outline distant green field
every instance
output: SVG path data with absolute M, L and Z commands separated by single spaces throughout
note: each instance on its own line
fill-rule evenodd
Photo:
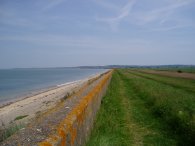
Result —
M 143 73 L 128 69 L 114 70 L 113 76 L 106 95 L 103 97 L 102 104 L 97 116 L 91 136 L 86 145 L 89 146 L 114 146 L 149 145 L 167 146 L 178 145 L 195 145 L 195 81 L 187 79 L 166 77 L 157 75 Z
M 166 68 L 157 68 L 153 70 L 157 70 L 168 71 L 172 71 L 179 72 L 180 71 L 190 73 L 195 73 L 195 67 L 168 67 Z

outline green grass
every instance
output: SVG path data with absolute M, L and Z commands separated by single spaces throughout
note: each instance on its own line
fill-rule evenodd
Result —
M 29 115 L 21 115 L 23 116 L 18 116 L 13 120 L 16 121 L 22 119 L 28 116 Z
M 185 79 L 177 77 L 170 77 L 159 75 L 152 74 L 148 73 L 142 72 L 142 70 L 129 70 L 127 71 L 131 73 L 132 74 L 134 74 L 138 76 L 152 80 L 168 85 L 178 88 L 191 92 L 194 92 L 195 94 L 195 80 Z
M 0 132 L 0 142 L 4 141 L 6 139 L 15 133 L 19 130 L 25 126 L 21 124 L 15 124 L 13 125 L 12 125 L 9 127 L 5 129 L 1 129 Z
M 87 144 L 89 146 L 106 146 L 110 145 L 114 146 L 123 145 L 127 145 L 132 142 L 131 141 L 131 134 L 130 134 L 126 124 L 126 111 L 125 111 L 120 98 L 119 98 L 123 93 L 122 89 L 118 89 L 119 85 L 120 87 L 120 82 L 117 74 L 115 73 L 113 76 L 112 80 L 106 95 L 103 99 L 102 101 L 102 105 L 97 117 L 98 117 L 96 123 L 95 121 L 95 126 L 91 137 Z
M 177 86 L 173 86 L 173 80 L 176 80 L 175 78 L 164 78 L 150 75 L 150 77 L 149 78 L 147 74 L 143 75 L 144 74 L 140 75 L 140 73 L 131 72 L 131 71 L 124 70 L 120 73 L 125 73 L 128 78 L 126 79 L 127 81 L 132 83 L 131 86 L 134 90 L 138 97 L 144 101 L 145 102 L 145 106 L 158 118 L 162 119 L 165 123 L 164 125 L 167 125 L 169 130 L 173 133 L 171 134 L 174 135 L 178 138 L 178 143 L 181 145 L 192 145 L 195 143 L 194 139 L 195 131 L 195 96 L 194 92 L 189 92 L 185 90 L 187 89 L 181 86 L 189 86 L 187 85 L 188 83 L 190 87 L 189 79 L 188 81 L 187 79 L 185 85 L 178 86 L 179 81 L 180 83 L 180 79 L 177 79 L 176 83 L 177 83 Z M 133 76 L 136 76 L 133 78 L 129 78 Z M 181 81 L 184 82 L 184 80 Z M 171 84 L 169 83 L 172 82 Z
M 127 146 L 136 145 L 134 146 L 143 145 L 152 145 L 165 146 L 176 145 L 180 143 L 177 136 L 173 135 L 171 130 L 169 128 L 167 122 L 161 119 L 162 118 L 153 113 L 153 108 L 148 107 L 148 101 L 146 97 L 145 98 L 146 94 L 137 90 L 141 84 L 143 80 L 141 77 L 129 73 L 125 70 L 114 71 L 113 76 L 106 95 L 102 100 L 102 104 L 97 116 L 93 130 L 90 138 L 86 145 L 89 146 Z

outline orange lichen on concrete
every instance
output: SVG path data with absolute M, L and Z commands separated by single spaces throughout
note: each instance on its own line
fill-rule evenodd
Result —
M 77 133 L 76 128 L 72 128 L 70 132 L 71 134 L 71 145 L 73 145 L 74 144 Z
M 63 100 L 62 100 L 56 104 L 56 106 L 50 109 L 44 113 L 42 113 L 42 116 L 38 117 L 37 116 L 36 123 L 39 123 L 48 115 L 55 112 L 56 111 L 60 110 L 64 105 L 65 101 Z M 68 98 L 71 98 L 73 96 L 80 96 L 85 89 L 89 86 L 88 83 L 86 83 L 79 89 L 80 90 L 75 93 L 71 94 Z M 91 82 L 92 82 L 100 78 L 100 76 L 98 76 L 96 77 L 89 80 Z M 30 124 L 29 127 L 31 126 Z
M 61 146 L 66 146 L 66 137 L 63 137 L 61 140 Z
M 40 146 L 52 146 L 52 144 L 48 142 L 42 142 L 42 143 L 38 145 Z
M 65 137 L 65 133 L 64 129 L 60 127 L 58 130 L 58 132 L 59 136 L 64 137 Z
M 101 91 L 106 85 L 106 84 L 111 76 L 112 72 L 112 71 L 104 75 L 105 77 L 100 81 L 98 85 L 97 85 L 84 97 L 83 98 L 77 106 L 72 109 L 72 110 L 66 117 L 59 125 L 57 129 L 58 132 L 57 133 L 60 138 L 56 138 L 55 140 L 50 137 L 46 140 L 49 141 L 53 141 L 50 143 L 53 143 L 55 141 L 61 141 L 61 146 L 65 146 L 67 142 L 70 145 L 74 145 L 75 143 L 75 141 L 78 135 L 77 133 L 78 129 L 82 126 L 85 119 L 87 113 L 86 111 L 88 107 L 88 105 L 92 103 L 93 102 L 97 101 L 96 99 Z M 43 144 L 50 144 L 47 142 L 43 142 L 38 145 L 43 146 L 47 146 Z M 69 135 L 70 136 L 70 140 L 69 141 L 65 141 L 69 139 L 65 138 Z
M 53 136 L 51 137 L 54 141 L 58 139 L 56 136 Z

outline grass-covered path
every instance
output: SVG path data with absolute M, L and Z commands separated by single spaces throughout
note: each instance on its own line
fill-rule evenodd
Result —
M 89 146 L 138 146 L 145 145 L 166 146 L 177 145 L 179 144 L 177 135 L 175 136 L 172 132 L 167 126 L 166 121 L 162 120 L 164 118 L 159 118 L 155 116 L 147 104 L 148 100 L 144 99 L 150 94 L 140 93 L 136 92 L 143 86 L 143 81 L 147 85 L 147 80 L 126 71 L 116 70 L 118 71 L 114 71 L 112 79 L 106 95 L 102 100 L 102 104 L 97 116 L 91 136 L 88 141 L 86 145 Z M 150 85 L 151 84 L 155 83 L 155 81 L 151 81 Z

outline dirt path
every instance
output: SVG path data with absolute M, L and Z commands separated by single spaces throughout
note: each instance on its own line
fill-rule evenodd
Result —
M 123 109 L 125 112 L 126 122 L 126 126 L 132 138 L 132 144 L 130 145 L 135 146 L 142 146 L 143 144 L 143 133 L 145 133 L 143 128 L 142 128 L 137 124 L 133 120 L 132 113 L 131 111 L 133 107 L 131 101 L 129 100 L 129 96 L 126 89 L 125 88 L 121 88 L 120 93 L 122 97 L 121 99 L 123 107 Z M 119 77 L 120 79 L 119 84 L 121 87 L 125 87 L 125 83 L 124 82 L 121 78 L 121 76 Z
M 150 137 L 154 139 L 161 137 L 162 137 L 163 140 L 163 135 L 156 129 L 151 128 L 153 124 L 158 123 L 150 114 L 146 108 L 143 102 L 133 89 L 131 85 L 131 79 L 139 78 L 136 76 L 132 76 L 134 75 L 128 76 L 130 75 L 126 72 L 119 72 L 118 75 L 119 73 L 120 84 L 118 84 L 122 87 L 121 94 L 121 100 L 123 107 L 124 112 L 125 110 L 126 123 L 125 121 L 128 130 L 131 136 L 132 142 L 131 140 L 131 144 L 128 145 L 135 146 L 151 145 L 155 143 L 155 141 L 146 141 L 146 137 Z
M 162 75 L 163 76 L 174 77 L 178 77 L 182 78 L 191 79 L 195 80 L 195 74 L 193 73 L 186 73 L 182 72 L 182 73 L 167 71 L 163 71 L 149 70 L 141 70 L 141 72 L 152 74 Z

